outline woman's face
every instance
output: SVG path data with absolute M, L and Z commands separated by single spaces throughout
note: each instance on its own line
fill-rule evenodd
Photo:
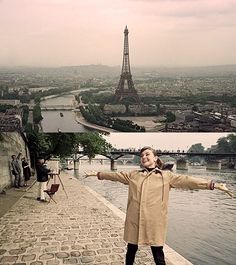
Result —
M 156 162 L 157 158 L 152 151 L 152 150 L 147 149 L 145 150 L 141 153 L 141 162 L 142 166 L 144 166 L 146 168 L 155 168 L 156 166 Z

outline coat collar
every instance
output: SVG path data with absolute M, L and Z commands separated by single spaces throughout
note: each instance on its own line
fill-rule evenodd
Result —
M 155 173 L 159 173 L 162 174 L 162 171 L 157 167 L 155 168 L 151 171 L 149 171 L 145 168 L 142 168 L 137 171 L 141 172 L 144 172 L 151 173 L 155 171 Z

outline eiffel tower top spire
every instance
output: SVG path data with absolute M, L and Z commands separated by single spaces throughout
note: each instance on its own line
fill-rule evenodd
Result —
M 133 99 L 135 102 L 139 101 L 138 95 L 136 90 L 135 90 L 133 82 L 130 68 L 129 51 L 129 47 L 128 36 L 129 32 L 127 26 L 127 24 L 124 31 L 124 41 L 123 60 L 122 69 L 120 78 L 118 86 L 115 93 L 117 100 L 120 101 L 123 99 L 128 97 Z

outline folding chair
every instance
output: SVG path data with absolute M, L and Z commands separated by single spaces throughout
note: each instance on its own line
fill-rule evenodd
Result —
M 46 193 L 47 193 L 50 198 L 48 203 L 50 203 L 51 199 L 56 203 L 56 202 L 53 198 L 54 194 L 58 191 L 60 184 L 52 184 L 50 189 L 43 191 Z

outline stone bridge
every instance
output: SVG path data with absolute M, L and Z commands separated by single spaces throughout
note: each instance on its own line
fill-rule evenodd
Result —
M 53 111 L 68 110 L 74 110 L 75 108 L 75 106 L 73 105 L 41 105 L 41 110 L 44 111 Z

